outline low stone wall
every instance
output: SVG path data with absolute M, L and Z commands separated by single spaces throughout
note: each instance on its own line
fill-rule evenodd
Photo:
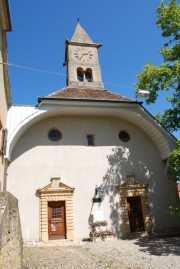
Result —
M 18 204 L 18 200 L 11 194 L 7 192 L 0 192 L 0 268 L 3 269 L 21 269 L 22 267 L 22 257 L 23 245 L 19 215 Z

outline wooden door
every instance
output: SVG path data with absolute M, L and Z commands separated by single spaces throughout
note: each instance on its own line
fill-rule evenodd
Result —
M 48 202 L 48 227 L 49 239 L 54 239 L 65 238 L 66 233 L 65 224 L 65 201 L 54 201 L 52 202 Z
M 127 205 L 129 220 L 131 232 L 136 232 L 145 230 L 144 229 L 144 223 L 142 211 L 141 201 L 141 197 L 139 196 L 135 197 L 127 197 Z

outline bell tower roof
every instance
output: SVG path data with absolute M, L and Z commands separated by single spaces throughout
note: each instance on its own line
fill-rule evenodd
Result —
M 78 21 L 75 31 L 71 40 L 71 42 L 82 43 L 90 44 L 94 44 L 90 37 L 89 36 L 86 32 L 82 27 L 80 24 L 80 22 Z

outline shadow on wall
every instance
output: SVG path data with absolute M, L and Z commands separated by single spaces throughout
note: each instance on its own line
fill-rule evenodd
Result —
M 111 224 L 114 229 L 117 236 L 119 238 L 121 237 L 120 217 L 119 195 L 115 187 L 119 185 L 126 181 L 126 177 L 128 174 L 132 174 L 136 176 L 138 180 L 139 180 L 145 183 L 154 173 L 150 172 L 145 163 L 144 164 L 137 153 L 137 155 L 133 155 L 129 148 L 124 148 L 120 146 L 112 149 L 112 154 L 107 156 L 109 167 L 103 179 L 102 186 L 104 191 L 104 195 L 109 197 L 110 211 L 111 211 L 110 216 L 112 222 Z M 139 175 L 143 175 L 143 178 L 139 178 Z
M 11 144 L 10 152 L 11 156 L 11 163 L 15 160 L 20 156 L 30 150 L 34 150 L 39 147 L 53 148 L 51 147 L 61 148 L 62 146 L 66 146 L 77 147 L 82 146 L 87 147 L 88 143 L 87 134 L 94 134 L 95 138 L 95 147 L 112 146 L 119 145 L 119 139 L 118 134 L 119 130 L 118 126 L 120 121 L 124 126 L 125 121 L 121 121 L 119 119 L 111 117 L 75 116 L 58 116 L 50 116 L 45 119 L 40 118 L 38 122 L 34 123 L 22 132 L 23 133 L 19 132 L 14 139 Z M 59 140 L 54 140 L 49 138 L 49 131 L 55 130 L 60 132 Z

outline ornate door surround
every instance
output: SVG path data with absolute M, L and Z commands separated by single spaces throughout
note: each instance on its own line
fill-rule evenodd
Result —
M 119 195 L 120 209 L 120 225 L 121 237 L 127 237 L 131 232 L 128 213 L 127 202 L 127 198 L 130 197 L 137 197 L 137 196 L 141 198 L 142 214 L 143 214 L 144 228 L 147 233 L 151 233 L 152 229 L 152 226 L 149 211 L 149 207 L 147 193 L 147 184 L 136 180 L 134 175 L 128 175 L 126 181 L 122 184 L 116 187 L 118 191 Z
M 36 192 L 40 199 L 40 241 L 44 241 L 45 242 L 49 240 L 48 227 L 48 203 L 52 202 L 63 201 L 64 201 L 65 205 L 66 224 L 65 231 L 66 231 L 65 238 L 69 240 L 74 240 L 74 226 L 73 205 L 73 198 L 74 188 L 72 188 L 66 185 L 61 182 L 59 177 L 54 177 L 50 179 L 51 183 L 41 189 L 38 189 L 37 192 Z

